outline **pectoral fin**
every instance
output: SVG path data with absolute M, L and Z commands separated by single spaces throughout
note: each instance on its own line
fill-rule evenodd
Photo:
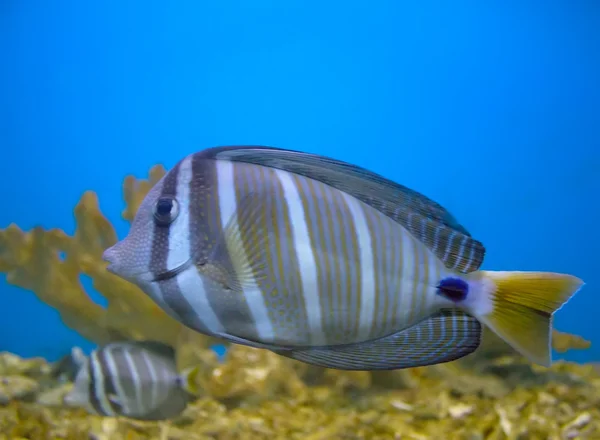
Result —
M 271 230 L 270 224 L 267 220 L 268 210 L 267 196 L 254 193 L 250 193 L 237 204 L 237 209 L 228 221 L 221 236 L 218 240 L 211 256 L 204 267 L 199 266 L 199 270 L 210 276 L 214 280 L 221 283 L 230 290 L 239 290 L 259 284 L 265 279 L 265 265 L 267 260 L 265 256 L 265 245 L 267 237 Z

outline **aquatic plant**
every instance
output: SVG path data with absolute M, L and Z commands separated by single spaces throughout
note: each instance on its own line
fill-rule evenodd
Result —
M 0 233 L 0 271 L 5 272 L 9 283 L 34 292 L 40 300 L 57 310 L 66 325 L 74 329 L 86 338 L 98 343 L 104 343 L 117 338 L 130 338 L 151 337 L 172 342 L 179 326 L 165 315 L 135 287 L 105 271 L 105 264 L 101 259 L 103 250 L 117 241 L 115 230 L 100 210 L 97 195 L 91 191 L 86 191 L 74 210 L 76 226 L 74 235 L 70 236 L 58 229 L 45 230 L 38 226 L 27 232 L 12 224 Z M 165 170 L 160 167 L 152 168 L 149 180 L 138 182 L 130 178 L 126 179 L 124 189 L 127 205 L 123 215 L 127 218 L 139 202 L 139 194 L 161 177 Z M 106 299 L 108 304 L 106 308 L 94 302 L 82 286 L 81 275 L 90 277 L 96 290 Z M 158 326 L 156 320 L 162 321 Z

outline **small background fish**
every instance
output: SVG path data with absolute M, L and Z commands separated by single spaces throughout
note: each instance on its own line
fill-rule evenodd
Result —
M 93 351 L 80 367 L 76 377 L 73 389 L 65 398 L 65 404 L 72 406 L 80 406 L 86 408 L 89 412 L 106 416 L 125 416 L 131 418 L 147 420 L 158 420 L 171 418 L 178 415 L 185 409 L 192 394 L 197 393 L 193 379 L 198 370 L 194 367 L 178 375 L 175 359 L 175 353 L 173 348 L 161 343 L 150 341 L 133 341 L 112 343 Z

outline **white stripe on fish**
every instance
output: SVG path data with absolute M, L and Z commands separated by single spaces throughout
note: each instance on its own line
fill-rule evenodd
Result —
M 216 161 L 218 180 L 218 193 L 220 210 L 221 226 L 223 232 L 229 224 L 235 234 L 239 234 L 239 228 L 237 218 L 237 212 L 236 191 L 234 179 L 234 164 L 227 161 Z M 269 316 L 263 293 L 255 280 L 246 278 L 242 289 L 252 316 L 257 334 L 261 340 L 272 341 L 274 337 L 273 326 Z M 247 262 L 248 257 L 244 254 L 244 258 Z
M 325 345 L 327 340 L 322 328 L 322 313 L 319 298 L 319 294 L 326 294 L 326 292 L 319 292 L 318 285 L 317 270 L 315 264 L 315 260 L 305 217 L 305 213 L 299 192 L 294 182 L 289 173 L 280 170 L 276 170 L 276 174 L 283 187 L 285 200 L 287 201 L 294 243 L 295 243 L 294 249 L 296 253 L 299 266 L 302 283 L 302 292 L 305 300 L 306 308 L 306 313 L 311 333 L 311 342 L 316 345 Z
M 177 199 L 180 205 L 179 211 L 179 217 L 171 226 L 169 233 L 167 268 L 180 267 L 194 255 L 190 247 L 189 225 L 190 219 L 190 183 L 193 177 L 192 170 L 192 156 L 188 156 L 181 164 L 179 168 L 177 183 Z M 181 293 L 192 308 L 198 320 L 210 331 L 215 333 L 223 331 L 223 326 L 208 299 L 201 275 L 197 271 L 195 265 L 192 264 L 182 271 L 181 276 L 177 277 L 177 284 Z
M 359 305 L 360 315 L 357 334 L 357 341 L 364 341 L 368 339 L 374 317 L 375 303 L 375 273 L 373 265 L 373 247 L 371 235 L 365 218 L 365 214 L 363 210 L 362 203 L 346 193 L 342 194 L 354 221 L 360 256 L 359 268 L 361 275 L 361 285 L 353 288 L 359 292 L 360 303 Z M 384 292 L 376 292 L 380 295 Z
M 110 416 L 114 415 L 111 404 L 105 392 L 105 378 L 102 372 L 102 368 L 100 362 L 98 352 L 93 352 L 90 358 L 90 367 L 91 369 L 94 393 L 97 400 L 103 413 Z

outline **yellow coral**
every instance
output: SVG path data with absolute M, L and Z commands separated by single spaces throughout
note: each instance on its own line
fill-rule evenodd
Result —
M 91 341 L 101 344 L 120 339 L 152 339 L 176 345 L 182 329 L 181 325 L 167 315 L 138 288 L 105 270 L 106 264 L 101 258 L 103 251 L 117 241 L 115 230 L 100 210 L 95 192 L 86 191 L 74 210 L 76 229 L 74 235 L 70 236 L 57 229 L 45 230 L 39 226 L 26 233 L 13 224 L 0 232 L 0 271 L 5 272 L 9 283 L 34 292 L 41 300 L 59 312 L 64 323 Z M 149 190 L 165 173 L 163 166 L 156 166 L 150 170 L 149 179 L 138 180 L 130 176 L 125 179 L 124 190 L 126 208 L 123 212 L 124 218 L 131 221 L 141 201 Z M 81 274 L 91 278 L 94 289 L 107 299 L 107 307 L 96 304 L 85 291 L 80 280 Z
M 515 439 L 600 439 L 600 377 L 592 367 L 562 362 L 534 374 L 534 380 L 509 387 L 500 394 L 485 392 L 496 387 L 497 378 L 472 373 L 459 381 L 455 375 L 441 377 L 428 374 L 432 369 L 402 370 L 413 375 L 414 386 L 406 386 L 396 383 L 373 383 L 365 390 L 360 383 L 350 388 L 336 376 L 324 375 L 319 382 L 307 387 L 308 375 L 317 372 L 269 352 L 234 345 L 231 357 L 213 372 L 217 376 L 204 396 L 191 404 L 180 416 L 170 421 L 148 422 L 133 420 L 122 417 L 115 418 L 92 416 L 82 410 L 44 404 L 42 396 L 24 401 L 14 401 L 0 407 L 0 440 L 21 438 L 33 440 L 54 438 L 69 439 L 149 439 L 222 440 L 303 439 L 318 440 L 341 439 L 384 440 L 411 439 L 416 440 Z M 22 360 L 25 366 L 16 369 L 14 356 L 8 356 L 12 373 L 31 371 L 31 360 Z M 6 378 L 0 368 L 0 383 Z M 481 386 L 471 386 L 476 380 Z M 346 376 L 351 381 L 353 374 Z

